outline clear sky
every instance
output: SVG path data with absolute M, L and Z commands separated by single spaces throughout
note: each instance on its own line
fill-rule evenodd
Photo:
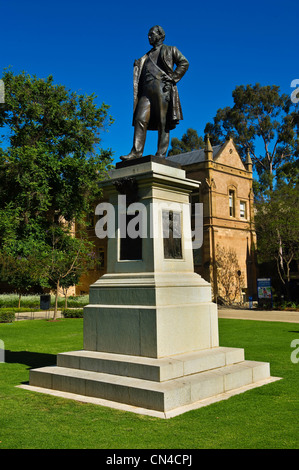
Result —
M 196 129 L 200 136 L 207 122 L 212 120 L 219 108 L 232 105 L 232 92 L 237 85 L 248 84 L 279 85 L 283 93 L 291 94 L 290 81 L 299 78 L 298 35 L 299 0 L 256 0 L 246 1 L 228 0 L 222 1 L 178 0 L 155 2 L 112 0 L 108 1 L 94 0 L 53 0 L 49 3 L 38 0 L 0 0 L 1 70 L 10 65 L 15 74 L 23 70 L 40 78 L 53 74 L 55 83 L 59 83 L 74 91 L 86 94 L 96 93 L 98 104 L 104 102 L 110 106 L 110 113 L 116 121 L 103 136 L 102 147 L 113 149 L 116 163 L 120 156 L 129 152 L 132 146 L 133 133 L 132 120 L 133 98 L 133 62 L 150 49 L 147 36 L 149 29 L 156 24 L 162 25 L 166 33 L 165 44 L 176 46 L 189 59 L 190 67 L 178 86 L 184 117 L 179 126 L 171 132 L 171 137 L 181 137 L 189 127 Z M 144 154 L 156 153 L 157 132 L 149 131 Z

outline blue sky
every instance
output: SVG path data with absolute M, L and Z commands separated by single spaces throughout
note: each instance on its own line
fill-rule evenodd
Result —
M 189 70 L 178 85 L 184 119 L 176 129 L 171 132 L 171 137 L 181 137 L 188 128 L 195 128 L 201 135 L 207 122 L 212 120 L 219 108 L 232 105 L 232 92 L 237 85 L 245 84 L 279 85 L 283 93 L 291 94 L 291 80 L 299 79 L 298 34 L 299 1 L 295 0 L 253 0 L 245 2 L 233 0 L 204 2 L 197 0 L 152 2 L 111 0 L 106 2 L 93 0 L 77 1 L 64 0 L 48 2 L 33 0 L 2 0 L 0 4 L 1 70 L 10 65 L 15 74 L 23 70 L 41 77 L 54 76 L 54 81 L 80 93 L 95 93 L 99 104 L 104 102 L 110 106 L 110 113 L 116 121 L 102 137 L 102 148 L 112 148 L 116 162 L 131 149 L 133 136 L 132 118 L 133 100 L 133 62 L 150 49 L 147 37 L 148 30 L 155 24 L 161 25 L 166 33 L 165 44 L 177 46 L 190 62 Z M 148 135 L 144 154 L 156 153 L 157 134 L 152 130 Z

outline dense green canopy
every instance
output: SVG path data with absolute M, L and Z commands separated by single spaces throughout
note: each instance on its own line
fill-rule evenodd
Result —
M 114 121 L 108 114 L 109 107 L 105 104 L 97 105 L 95 95 L 80 95 L 67 89 L 62 85 L 55 84 L 52 75 L 43 80 L 24 72 L 16 75 L 10 70 L 5 70 L 2 77 L 5 85 L 5 103 L 0 105 L 0 126 L 2 130 L 2 146 L 0 150 L 0 248 L 2 255 L 25 258 L 34 253 L 37 258 L 44 258 L 44 265 L 51 266 L 51 275 L 44 270 L 43 279 L 55 279 L 53 259 L 61 259 L 61 254 L 65 252 L 65 275 L 72 265 L 74 258 L 78 261 L 87 247 L 84 232 L 87 215 L 91 212 L 101 193 L 98 183 L 105 175 L 111 164 L 112 151 L 100 149 L 100 134 Z M 60 256 L 54 255 L 54 251 L 60 249 Z M 79 269 L 80 262 L 73 265 Z M 82 246 L 78 246 L 79 240 L 83 241 Z M 74 227 L 78 232 L 74 238 Z M 46 263 L 47 255 L 51 261 Z M 68 259 L 72 251 L 73 257 Z

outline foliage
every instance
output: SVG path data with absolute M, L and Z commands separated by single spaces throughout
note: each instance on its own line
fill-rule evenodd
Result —
M 44 287 L 48 287 L 55 291 L 54 320 L 56 319 L 57 313 L 58 300 L 59 290 L 62 284 L 66 288 L 78 281 L 81 276 L 94 266 L 94 259 L 93 252 L 94 248 L 93 243 L 84 238 L 75 237 L 71 232 L 64 227 L 53 227 L 48 231 L 49 239 L 43 255 L 44 274 L 41 279 L 41 283 Z
M 171 148 L 168 153 L 168 156 L 175 155 L 188 152 L 199 149 L 204 148 L 205 144 L 203 138 L 199 136 L 196 130 L 189 128 L 183 136 L 181 140 L 175 137 L 171 139 Z
M 291 102 L 289 95 L 280 93 L 279 86 L 262 86 L 258 84 L 237 86 L 232 94 L 234 102 L 233 107 L 227 107 L 218 110 L 212 123 L 207 123 L 204 133 L 209 133 L 213 145 L 223 143 L 228 137 L 232 137 L 244 162 L 249 148 L 252 160 L 259 177 L 260 190 L 273 188 L 273 180 L 277 171 L 287 162 L 292 162 L 299 156 L 299 146 L 296 105 Z
M 0 251 L 0 277 L 2 281 L 6 281 L 8 284 L 13 285 L 19 296 L 19 300 L 18 307 L 20 307 L 21 301 L 21 296 L 24 292 L 28 291 L 34 286 L 39 284 L 40 279 L 43 269 L 39 255 L 35 247 L 33 247 L 32 251 L 24 254 L 24 252 L 22 257 L 15 252 L 14 254 L 6 250 Z
M 280 183 L 280 185 L 265 198 L 256 204 L 256 209 L 255 220 L 258 243 L 258 258 L 259 262 L 265 262 L 275 260 L 278 274 L 281 281 L 285 287 L 287 296 L 289 296 L 288 285 L 291 278 L 291 263 L 299 259 L 299 185 L 290 183 Z
M 111 163 L 111 152 L 97 148 L 100 141 L 100 131 L 104 129 L 107 121 L 111 125 L 112 119 L 108 115 L 108 106 L 104 104 L 99 108 L 96 104 L 94 95 L 89 96 L 77 95 L 61 85 L 54 85 L 52 76 L 44 80 L 25 74 L 13 75 L 12 71 L 5 71 L 2 78 L 5 84 L 6 94 L 5 107 L 0 108 L 0 122 L 4 129 L 8 130 L 8 147 L 1 150 L 1 161 L 0 174 L 1 180 L 0 199 L 10 208 L 19 209 L 18 214 L 26 223 L 28 218 L 46 216 L 48 222 L 57 222 L 63 217 L 68 223 L 74 219 L 80 221 L 90 209 L 92 204 L 101 193 L 97 183 L 105 174 L 105 167 Z
M 273 309 L 276 310 L 297 311 L 299 311 L 299 304 L 293 301 L 280 301 L 282 300 L 274 302 L 273 303 Z
M 25 73 L 14 75 L 12 71 L 5 70 L 2 77 L 5 84 L 6 96 L 5 105 L 0 108 L 0 126 L 4 130 L 3 146 L 0 151 L 0 249 L 3 259 L 2 280 L 6 280 L 26 290 L 35 282 L 35 278 L 42 279 L 42 286 L 63 280 L 66 284 L 72 281 L 86 265 L 84 258 L 87 242 L 83 241 L 87 217 L 102 194 L 98 182 L 105 177 L 111 163 L 111 151 L 100 149 L 100 134 L 113 120 L 108 114 L 108 105 L 97 106 L 94 95 L 80 95 L 67 89 L 61 85 L 55 85 L 52 75 L 43 80 Z M 79 240 L 75 241 L 71 228 L 75 222 L 80 229 Z M 53 246 L 53 233 L 60 233 L 58 244 Z M 63 275 L 61 268 L 63 262 L 67 265 Z M 49 271 L 44 271 L 50 258 Z M 73 255 L 72 261 L 66 250 Z M 13 258 L 20 262 L 13 263 Z
M 35 312 L 40 310 L 39 307 L 34 307 L 28 306 L 27 308 L 25 307 L 20 307 L 22 308 L 16 307 L 0 307 L 0 311 L 3 313 L 11 312 L 18 313 L 24 312 L 28 312 L 28 310 Z
M 62 312 L 63 317 L 66 318 L 83 318 L 83 314 L 84 310 L 82 309 L 63 309 Z
M 12 323 L 15 319 L 15 312 L 10 310 L 0 310 L 0 323 Z
M 19 297 L 18 294 L 0 294 L 0 308 L 7 308 L 12 309 L 16 311 L 28 311 L 28 309 L 39 309 L 40 305 L 40 295 L 24 295 L 22 298 L 22 307 L 20 310 L 18 307 L 18 301 Z M 69 307 L 79 308 L 83 307 L 89 303 L 89 298 L 88 294 L 83 296 L 70 296 L 68 299 L 68 303 Z M 64 299 L 60 298 L 62 299 L 58 299 L 58 306 L 63 308 L 64 304 Z M 55 296 L 51 294 L 51 306 L 53 307 L 55 303 Z

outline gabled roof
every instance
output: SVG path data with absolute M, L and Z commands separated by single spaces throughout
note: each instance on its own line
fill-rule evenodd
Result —
M 205 153 L 204 149 L 198 149 L 200 150 L 196 150 L 189 152 L 176 155 L 172 155 L 167 157 L 167 160 L 173 161 L 178 163 L 183 166 L 191 165 L 197 163 L 205 161 Z M 212 147 L 213 151 L 213 158 L 214 160 L 216 156 L 221 148 L 222 146 L 226 144 L 222 144 Z

